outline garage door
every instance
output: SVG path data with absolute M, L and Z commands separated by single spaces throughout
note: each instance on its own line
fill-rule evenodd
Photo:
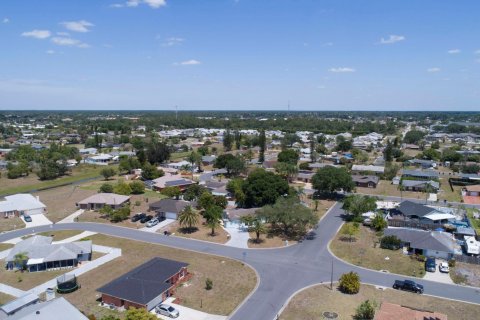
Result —
M 177 214 L 172 212 L 168 212 L 166 213 L 165 214 L 165 218 L 169 219 L 173 219 L 176 220 L 177 218 Z

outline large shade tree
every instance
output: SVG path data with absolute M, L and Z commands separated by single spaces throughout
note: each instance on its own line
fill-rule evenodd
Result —
M 255 207 L 261 207 L 265 205 L 274 204 L 278 198 L 283 195 L 287 195 L 289 191 L 289 185 L 282 177 L 271 172 L 268 172 L 262 169 L 256 169 L 249 175 L 242 185 L 242 189 L 244 196 L 241 203 L 239 199 L 237 199 L 239 205 L 246 208 Z
M 327 166 L 319 169 L 312 179 L 312 185 L 315 190 L 320 193 L 327 193 L 331 194 L 340 189 L 344 191 L 349 192 L 356 188 L 351 176 L 345 168 L 338 168 L 331 166 Z

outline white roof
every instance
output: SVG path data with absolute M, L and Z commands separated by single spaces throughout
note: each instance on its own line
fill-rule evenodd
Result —
M 424 218 L 427 218 L 431 220 L 439 220 L 450 219 L 454 219 L 455 217 L 454 215 L 447 213 L 434 212 L 431 214 L 425 215 Z
M 352 171 L 366 171 L 379 172 L 383 173 L 385 169 L 386 168 L 382 166 L 366 165 L 353 165 L 352 167 Z
M 5 197 L 5 201 L 0 201 L 0 212 L 17 211 L 24 211 L 36 209 L 41 208 L 46 208 L 46 205 L 41 202 L 35 197 L 29 194 L 18 194 L 14 195 Z
M 28 259 L 27 264 L 28 265 L 34 265 L 39 264 L 44 262 L 44 259 L 42 258 L 37 258 L 35 259 Z
M 7 319 L 11 320 L 66 320 L 64 319 L 73 320 L 88 320 L 88 318 L 84 315 L 65 299 L 62 297 L 61 297 L 45 302 L 34 304 L 26 307 L 16 312 L 16 313 Z

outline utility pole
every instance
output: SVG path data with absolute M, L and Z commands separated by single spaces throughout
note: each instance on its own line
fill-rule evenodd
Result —
M 333 259 L 332 258 L 331 271 L 331 279 L 330 288 L 333 292 L 333 265 L 334 267 L 333 263 Z

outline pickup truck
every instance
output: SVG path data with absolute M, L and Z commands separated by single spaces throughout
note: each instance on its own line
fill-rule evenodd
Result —
M 400 280 L 396 280 L 393 286 L 394 289 L 396 289 L 418 293 L 420 294 L 424 292 L 424 288 L 423 285 L 418 284 L 413 281 L 409 280 L 402 281 Z

